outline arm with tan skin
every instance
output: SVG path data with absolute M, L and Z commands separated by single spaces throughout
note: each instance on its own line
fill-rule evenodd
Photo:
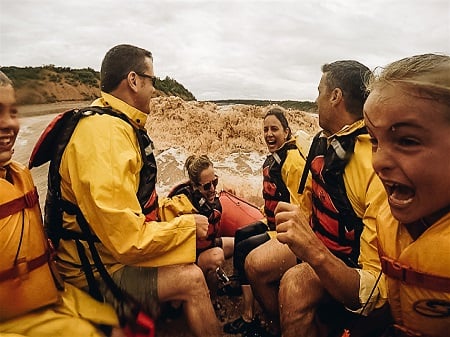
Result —
M 298 258 L 307 263 L 313 268 L 325 289 L 329 292 L 331 296 L 349 308 L 356 309 L 360 307 L 359 294 L 359 282 L 360 276 L 356 270 L 345 265 L 341 260 L 334 256 L 320 240 L 312 230 L 307 219 L 297 206 L 288 203 L 280 202 L 276 208 L 277 238 L 280 242 L 288 245 Z

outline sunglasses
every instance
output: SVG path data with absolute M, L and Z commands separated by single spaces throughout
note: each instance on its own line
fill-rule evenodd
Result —
M 137 73 L 136 71 L 136 73 L 138 76 L 151 79 L 152 83 L 152 86 L 155 87 L 157 79 L 157 77 L 156 76 L 152 76 L 142 73 Z
M 216 188 L 218 184 L 218 178 L 219 177 L 215 176 L 215 179 L 207 183 L 203 184 L 199 184 L 199 186 L 200 186 L 206 191 L 210 190 L 212 185 L 213 186 L 215 187 L 213 188 Z

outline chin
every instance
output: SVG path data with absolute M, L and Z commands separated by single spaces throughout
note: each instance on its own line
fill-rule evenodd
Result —
M 9 153 L 0 153 L 0 167 L 2 167 L 12 159 L 12 155 L 10 151 Z
M 394 210 L 391 206 L 391 212 L 394 218 L 401 223 L 406 224 L 412 223 L 420 219 L 421 218 L 417 215 L 411 212 L 403 211 L 396 210 L 394 207 Z

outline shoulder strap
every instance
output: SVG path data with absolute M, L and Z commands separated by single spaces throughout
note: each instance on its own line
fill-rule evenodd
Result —
M 38 140 L 32 152 L 29 163 L 30 168 L 39 166 L 50 161 L 48 177 L 48 187 L 44 210 L 44 225 L 48 236 L 57 248 L 61 235 L 62 221 L 62 210 L 63 210 L 60 186 L 60 180 L 59 169 L 63 153 L 80 119 L 95 114 L 106 114 L 120 118 L 129 123 L 128 119 L 124 114 L 115 111 L 109 108 L 92 106 L 81 109 L 74 109 L 66 111 L 58 115 L 51 121 Z
M 314 137 L 308 154 L 300 182 L 298 192 L 298 194 L 302 194 L 304 190 L 309 172 L 311 165 L 311 163 L 314 158 L 316 154 L 316 148 L 318 145 L 320 138 L 322 132 L 320 130 Z

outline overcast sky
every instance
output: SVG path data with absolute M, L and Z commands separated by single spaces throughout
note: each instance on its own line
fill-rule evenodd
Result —
M 209 100 L 237 98 L 283 100 L 315 100 L 317 93 L 317 85 L 321 75 L 320 65 L 340 59 L 356 59 L 372 69 L 398 59 L 420 53 L 433 52 L 450 54 L 450 0 L 275 0 L 269 1 L 197 0 L 108 0 L 0 0 L 0 66 L 33 66 L 52 65 L 100 70 L 101 61 L 106 51 L 116 44 L 127 43 L 148 49 L 153 52 L 155 75 L 161 78 L 168 76 L 183 84 L 199 100 Z

